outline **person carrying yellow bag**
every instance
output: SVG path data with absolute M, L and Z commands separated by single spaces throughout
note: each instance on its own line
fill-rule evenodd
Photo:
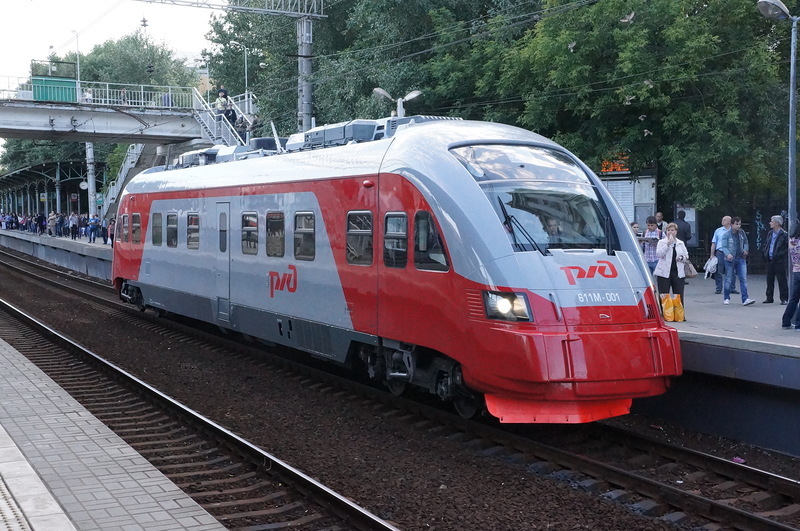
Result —
M 658 241 L 656 252 L 658 259 L 654 272 L 661 297 L 663 313 L 665 321 L 686 321 L 683 303 L 684 299 L 685 273 L 685 264 L 689 261 L 688 251 L 684 242 L 677 238 L 677 227 L 676 223 L 669 223 L 666 229 L 666 237 Z M 671 291 L 674 296 L 669 296 Z

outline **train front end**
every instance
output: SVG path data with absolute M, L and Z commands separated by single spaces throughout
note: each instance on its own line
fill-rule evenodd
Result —
M 459 283 L 450 297 L 462 300 L 464 306 L 425 343 L 458 361 L 465 386 L 483 395 L 489 413 L 506 423 L 583 423 L 628 413 L 633 399 L 661 394 L 667 390 L 671 378 L 683 372 L 677 331 L 664 325 L 654 285 L 638 244 L 623 213 L 600 180 L 577 158 L 546 138 L 512 127 L 462 124 L 440 134 L 425 141 L 430 148 L 445 147 L 450 155 L 441 164 L 426 171 L 436 176 L 429 182 L 416 171 L 417 186 L 430 192 Z
M 504 363 L 494 363 L 491 371 L 464 371 L 465 379 L 481 383 L 489 411 L 503 422 L 586 422 L 628 413 L 633 398 L 656 395 L 666 391 L 671 377 L 681 374 L 680 348 L 676 330 L 664 326 L 655 292 L 640 250 L 616 204 L 594 175 L 569 154 L 554 147 L 498 144 L 456 146 L 450 150 L 474 179 L 494 212 L 485 222 L 494 224 L 500 248 L 492 248 L 494 260 L 481 268 L 492 281 L 480 289 L 481 301 L 469 307 L 482 310 L 470 316 L 481 331 L 478 335 L 483 350 L 492 351 Z

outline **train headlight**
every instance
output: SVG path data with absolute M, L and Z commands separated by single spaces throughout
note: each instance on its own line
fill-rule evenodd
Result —
M 516 293 L 484 291 L 484 301 L 487 318 L 510 321 L 530 321 L 530 313 L 526 296 L 522 293 Z

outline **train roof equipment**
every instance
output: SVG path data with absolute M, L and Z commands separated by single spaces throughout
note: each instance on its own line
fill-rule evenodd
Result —
M 294 134 L 288 137 L 261 137 L 251 139 L 248 146 L 228 146 L 220 145 L 186 152 L 175 159 L 171 165 L 152 168 L 148 171 L 164 171 L 247 159 L 350 144 L 374 141 L 392 137 L 401 129 L 425 122 L 452 120 L 461 120 L 461 118 L 416 115 L 399 118 L 395 116 L 373 120 L 361 119 L 315 127 L 305 132 Z

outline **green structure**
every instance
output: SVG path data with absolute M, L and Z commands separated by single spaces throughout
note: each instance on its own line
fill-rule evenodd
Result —
M 66 102 L 75 103 L 77 100 L 77 83 L 75 79 L 60 78 L 54 77 L 41 77 L 37 76 L 32 78 L 32 83 L 33 97 L 34 101 L 51 102 Z
M 31 61 L 31 78 L 33 97 L 34 101 L 51 102 L 65 102 L 74 103 L 78 101 L 77 84 L 77 72 L 76 63 L 60 61 Z

